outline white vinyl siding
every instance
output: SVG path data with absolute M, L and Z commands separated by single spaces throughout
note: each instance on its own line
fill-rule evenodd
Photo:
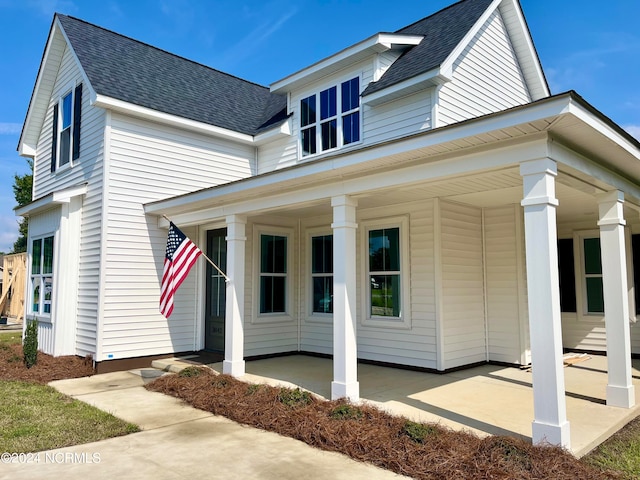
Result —
M 443 126 L 529 102 L 530 97 L 500 13 L 497 9 L 490 17 L 454 64 L 452 81 L 443 85 L 439 92 L 439 117 L 437 126 Z
M 102 349 L 99 360 L 194 350 L 196 346 L 196 306 L 200 300 L 197 295 L 196 282 L 200 266 L 193 269 L 178 291 L 172 316 L 167 321 L 157 310 L 166 243 L 167 230 L 158 228 L 156 219 L 146 217 L 143 210 L 144 203 L 236 180 L 250 176 L 254 158 L 253 148 L 139 120 L 112 114 L 110 137 L 109 186 L 106 195 L 106 244 L 104 264 Z M 184 228 L 184 233 L 197 241 L 197 228 Z
M 497 208 L 489 208 L 484 211 L 486 287 L 489 360 L 517 364 L 521 364 L 521 330 L 527 326 L 521 319 L 521 289 L 522 283 L 519 277 L 518 261 L 520 263 L 518 244 L 521 240 L 518 236 L 516 209 L 521 206 L 508 206 Z
M 245 357 L 298 351 L 298 308 L 300 295 L 299 284 L 297 274 L 299 266 L 300 254 L 298 250 L 299 240 L 299 235 L 294 223 L 289 219 L 262 216 L 257 218 L 255 223 L 250 220 L 246 226 L 245 265 L 245 290 L 244 353 Z M 255 239 L 254 230 L 259 229 L 267 231 L 271 227 L 277 229 L 285 228 L 293 232 L 288 239 L 296 247 L 289 249 L 294 252 L 288 259 L 287 264 L 290 272 L 293 318 L 287 319 L 281 317 L 274 322 L 250 321 L 255 317 L 259 303 L 259 285 L 254 282 L 257 278 L 254 268 L 259 265 L 260 258 L 255 256 L 260 251 L 254 244 Z
M 87 85 L 83 83 L 85 91 L 82 98 L 82 114 L 80 158 L 74 161 L 74 166 L 59 172 L 51 173 L 51 151 L 53 106 L 65 92 L 71 84 L 78 84 L 84 81 L 81 73 L 70 50 L 65 46 L 61 51 L 62 58 L 38 141 L 34 166 L 34 178 L 33 199 L 39 199 L 55 191 L 87 183 L 87 193 L 83 202 L 80 239 L 77 320 L 76 353 L 82 356 L 96 353 L 96 320 L 98 316 L 99 276 L 95 273 L 99 271 L 102 205 L 103 156 L 105 117 L 104 110 L 90 106 L 90 98 Z M 54 41 L 54 45 L 66 45 Z M 65 264 L 65 259 L 60 259 L 61 264 Z
M 407 273 L 409 277 L 410 319 L 410 328 L 406 329 L 375 327 L 362 324 L 362 302 L 358 301 L 358 321 L 357 336 L 358 356 L 363 359 L 429 368 L 436 368 L 435 279 L 433 224 L 433 203 L 429 200 L 397 206 L 360 211 L 358 221 L 379 221 L 384 224 L 384 219 L 400 215 L 408 215 L 408 231 L 403 233 L 409 235 L 409 250 L 410 269 Z M 357 271 L 362 272 L 360 262 L 366 257 L 357 252 Z M 365 293 L 360 280 L 358 284 L 358 298 Z
M 432 88 L 375 106 L 364 106 L 363 111 L 364 126 L 363 131 L 363 140 L 366 145 L 376 143 L 417 133 L 431 128 L 432 96 Z
M 482 252 L 482 218 L 480 209 L 460 204 L 441 202 L 441 224 L 440 228 L 441 238 L 442 305 L 440 311 L 441 330 L 443 349 L 443 370 L 486 360 L 484 310 L 484 288 Z

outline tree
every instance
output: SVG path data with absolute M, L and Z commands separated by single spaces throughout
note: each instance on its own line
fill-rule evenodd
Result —
M 28 160 L 31 171 L 31 173 L 20 175 L 15 174 L 13 189 L 18 208 L 31 202 L 32 198 L 33 170 L 33 160 Z M 19 253 L 27 251 L 28 219 L 24 218 L 19 223 L 19 237 L 15 242 L 13 248 L 13 253 Z

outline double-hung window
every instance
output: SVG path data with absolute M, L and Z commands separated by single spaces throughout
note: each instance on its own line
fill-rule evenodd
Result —
M 259 273 L 260 295 L 260 314 L 282 314 L 287 312 L 287 250 L 288 237 L 284 235 L 266 234 L 260 234 L 260 269 Z
M 351 79 L 304 98 L 300 101 L 300 140 L 303 157 L 338 148 L 360 141 L 360 105 L 359 76 Z
M 311 266 L 312 288 L 312 314 L 329 314 L 333 313 L 333 235 L 319 235 L 311 237 Z
M 603 281 L 600 238 L 582 238 L 584 283 L 585 303 L 586 308 L 585 313 L 590 314 L 604 314 L 604 304 Z
M 52 307 L 53 281 L 54 236 L 51 236 L 32 240 L 31 263 L 31 313 L 36 314 L 50 315 Z
M 400 317 L 401 311 L 401 274 L 400 251 L 400 230 L 398 226 L 393 228 L 372 229 L 368 231 L 368 242 L 369 250 L 368 267 L 370 317 Z
M 80 155 L 80 139 L 81 117 L 82 91 L 82 84 L 78 84 L 75 88 L 71 88 L 62 95 L 59 102 L 54 105 L 53 110 L 53 129 L 51 159 L 51 171 L 55 172 L 57 169 L 71 165 L 73 161 L 78 159 Z

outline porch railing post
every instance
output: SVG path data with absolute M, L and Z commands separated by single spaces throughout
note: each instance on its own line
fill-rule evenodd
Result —
M 555 178 L 557 174 L 557 166 L 553 160 L 546 158 L 520 163 L 520 173 L 523 178 L 524 197 L 521 204 L 524 208 L 525 238 L 530 333 L 534 407 L 534 420 L 532 426 L 533 443 L 548 443 L 570 448 L 570 429 L 566 414 L 566 407 L 562 347 L 557 242 L 556 209 L 558 203 L 555 197 Z
M 608 368 L 607 405 L 629 408 L 635 404 L 635 393 L 632 381 L 628 293 L 624 227 L 625 223 L 623 211 L 624 196 L 622 192 L 615 190 L 597 196 L 599 207 L 599 218 L 603 290 Z
M 245 258 L 245 248 L 246 238 L 245 234 L 246 218 L 239 215 L 231 215 L 226 218 L 227 230 L 227 275 L 229 279 L 226 285 L 225 336 L 225 357 L 223 363 L 223 373 L 237 377 L 245 375 L 244 348 L 244 333 L 243 329 L 244 315 Z
M 357 201 L 347 196 L 332 197 L 333 217 L 333 273 L 334 277 L 333 346 L 333 363 L 334 377 L 331 387 L 332 400 L 345 397 L 356 402 L 359 398 L 359 384 L 357 380 L 356 308 L 356 209 Z

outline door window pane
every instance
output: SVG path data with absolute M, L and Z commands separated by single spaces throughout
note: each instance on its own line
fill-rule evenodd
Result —
M 43 264 L 43 274 L 51 274 L 53 271 L 53 243 L 54 237 L 48 237 L 44 239 Z
M 42 243 L 42 239 L 38 239 L 33 241 L 32 246 L 32 274 L 40 274 L 41 272 Z

